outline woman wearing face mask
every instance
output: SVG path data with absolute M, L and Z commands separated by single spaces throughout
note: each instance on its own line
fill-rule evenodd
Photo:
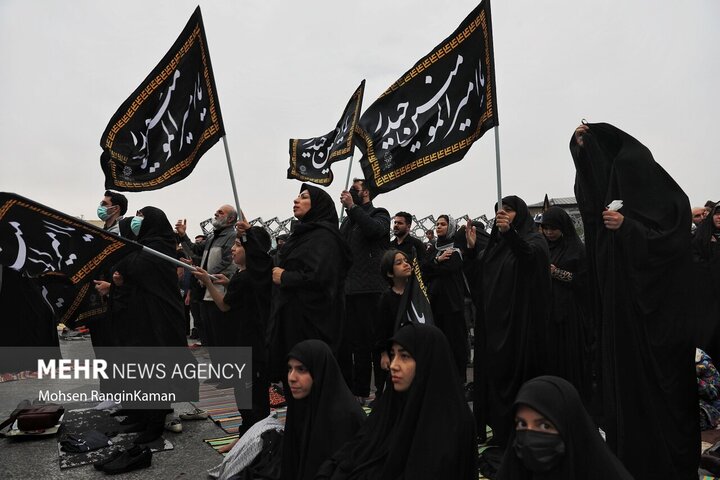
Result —
M 589 314 L 589 299 L 587 291 L 587 273 L 585 249 L 577 234 L 572 220 L 564 209 L 554 206 L 543 213 L 541 228 L 549 247 L 550 261 L 550 269 L 552 280 L 552 294 L 548 327 L 546 334 L 548 367 L 547 373 L 565 378 L 576 387 L 587 404 L 591 395 L 590 343 L 588 339 L 592 334 L 592 325 L 588 318 Z
M 365 420 L 365 414 L 346 384 L 335 359 L 328 345 L 319 340 L 307 340 L 294 345 L 287 358 L 287 377 L 290 393 L 287 397 L 288 406 L 283 447 L 281 478 L 285 480 L 302 480 L 314 478 L 321 464 L 335 451 L 354 436 Z
M 428 293 L 432 309 L 435 325 L 444 332 L 450 344 L 459 378 L 464 383 L 466 374 L 467 362 L 466 352 L 467 334 L 464 315 L 465 281 L 463 274 L 463 258 L 459 248 L 455 245 L 456 222 L 451 216 L 444 214 L 439 216 L 436 224 L 437 240 L 434 248 L 428 257 L 433 258 L 425 264 L 423 270 L 424 280 L 428 282 Z
M 338 218 L 334 203 L 326 191 L 311 185 L 303 184 L 293 206 L 293 214 L 299 220 L 287 241 L 278 252 L 279 263 L 272 271 L 272 280 L 274 285 L 269 327 L 271 342 L 271 380 L 282 379 L 286 355 L 294 345 L 306 339 L 315 338 L 325 341 L 333 351 L 337 351 L 341 336 L 344 307 L 344 281 L 351 259 L 347 245 L 340 235 L 338 227 Z
M 495 206 L 497 214 L 488 244 L 480 258 L 473 266 L 475 271 L 469 275 L 477 310 L 477 331 L 474 361 L 474 411 L 478 430 L 484 433 L 486 422 L 493 430 L 492 444 L 503 449 L 507 444 L 512 413 L 511 408 L 520 386 L 526 381 L 544 372 L 546 360 L 546 327 L 551 286 L 547 243 L 541 234 L 536 232 L 533 220 L 525 202 L 515 195 L 502 198 L 502 207 Z M 465 231 L 470 253 L 475 252 L 476 233 L 475 228 L 469 228 Z M 501 452 L 491 449 L 483 453 L 483 458 L 492 454 L 499 457 Z
M 515 419 L 515 429 L 511 435 L 510 442 L 497 477 L 498 480 L 551 479 L 556 480 L 573 479 L 624 480 L 633 478 L 606 445 L 597 428 L 584 408 L 577 392 L 570 383 L 559 377 L 541 376 L 526 382 L 520 390 L 514 405 Z
M 402 478 L 417 480 L 451 479 L 456 480 L 477 479 L 476 459 L 477 453 L 476 440 L 471 413 L 455 370 L 451 351 L 443 333 L 434 326 L 411 323 L 400 328 L 390 340 L 390 384 L 356 437 L 335 454 L 319 470 L 316 480 L 374 479 L 391 480 Z

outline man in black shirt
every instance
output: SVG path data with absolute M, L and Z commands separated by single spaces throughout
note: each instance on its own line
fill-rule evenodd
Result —
M 411 261 L 415 256 L 421 265 L 424 259 L 426 250 L 423 242 L 419 239 L 411 235 L 412 214 L 402 211 L 395 214 L 393 221 L 393 233 L 395 237 L 390 243 L 390 248 L 399 250 L 406 254 Z M 414 247 L 415 252 L 412 251 Z

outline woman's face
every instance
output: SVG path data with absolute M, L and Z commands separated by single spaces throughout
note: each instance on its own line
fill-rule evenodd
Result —
M 502 209 L 505 213 L 506 212 L 509 218 L 511 224 L 513 222 L 515 217 L 517 213 L 515 209 L 511 206 L 506 204 L 503 204 Z
M 528 430 L 559 435 L 558 431 L 551 421 L 547 419 L 541 414 L 527 405 L 520 405 L 517 410 L 515 417 L 515 426 L 516 430 Z
M 713 215 L 713 222 L 714 226 L 716 229 L 720 229 L 720 210 L 716 210 L 714 214 Z
M 396 392 L 404 392 L 408 390 L 412 384 L 415 375 L 416 365 L 415 359 L 401 345 L 394 343 L 391 348 L 390 353 L 390 370 L 393 387 Z
M 311 199 L 310 194 L 308 190 L 303 190 L 294 201 L 293 210 L 293 214 L 299 221 L 303 218 L 311 208 Z
M 295 400 L 299 400 L 305 398 L 310 394 L 312 387 L 313 379 L 309 371 L 305 365 L 296 359 L 290 358 L 288 361 L 288 382 L 292 395 Z
M 436 225 L 436 232 L 438 236 L 442 236 L 442 237 L 446 236 L 448 227 L 448 223 L 446 219 L 445 218 L 441 218 L 437 220 Z
M 232 247 L 231 246 L 231 251 L 232 257 L 234 264 L 245 266 L 245 250 L 241 243 L 240 239 L 236 239 Z
M 553 242 L 558 240 L 562 235 L 561 230 L 547 225 L 542 225 L 542 232 L 548 241 Z
M 406 256 L 401 253 L 397 253 L 394 258 L 392 279 L 393 278 L 405 279 L 410 277 L 412 273 L 412 267 L 408 261 Z

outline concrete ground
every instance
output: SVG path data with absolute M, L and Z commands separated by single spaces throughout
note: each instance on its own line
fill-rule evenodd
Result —
M 183 422 L 183 433 L 165 432 L 164 437 L 174 444 L 175 449 L 154 454 L 151 467 L 116 476 L 123 479 L 207 479 L 206 470 L 220 463 L 223 458 L 202 440 L 208 438 L 224 436 L 225 432 L 209 420 Z M 50 437 L 21 440 L 0 437 L 0 479 L 40 479 L 77 480 L 107 478 L 105 473 L 95 470 L 91 464 L 62 470 L 59 466 L 58 445 L 58 434 Z M 97 383 L 85 380 L 26 379 L 0 383 L 0 422 L 8 417 L 22 399 L 37 399 L 39 390 L 58 390 L 61 384 L 64 392 L 90 392 L 93 388 L 97 389 Z M 92 347 L 89 339 L 60 342 L 63 358 L 92 358 Z M 191 409 L 190 403 L 172 404 L 176 414 Z M 88 403 L 69 403 L 64 405 L 67 410 L 95 405 Z

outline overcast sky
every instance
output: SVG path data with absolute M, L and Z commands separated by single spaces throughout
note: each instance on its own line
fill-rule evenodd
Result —
M 573 196 L 574 169 L 568 148 L 569 137 L 580 120 L 611 123 L 640 139 L 687 193 L 693 206 L 720 199 L 720 169 L 716 149 L 720 83 L 720 3 L 716 0 L 603 2 L 583 0 L 532 1 L 528 0 L 496 0 L 492 3 L 503 195 L 517 194 L 529 203 L 540 202 L 546 192 L 551 197 Z M 301 182 L 286 179 L 289 138 L 320 136 L 333 128 L 357 83 L 366 78 L 365 109 L 404 72 L 454 30 L 478 2 L 471 0 L 434 1 L 384 0 L 342 1 L 252 0 L 214 0 L 200 3 L 242 208 L 250 218 L 289 217 Z M 0 190 L 15 192 L 65 212 L 93 219 L 104 189 L 99 140 L 112 114 L 154 67 L 176 39 L 198 3 L 194 1 L 104 1 L 0 0 Z M 377 198 L 374 203 L 394 212 L 405 209 L 419 217 L 444 213 L 490 216 L 497 195 L 493 130 L 476 142 L 462 161 Z M 187 217 L 190 234 L 223 203 L 234 203 L 222 141 L 205 154 L 189 178 L 156 192 L 128 193 L 131 212 L 150 204 L 164 209 L 171 221 Z M 327 189 L 334 199 L 344 187 L 348 160 L 334 164 L 335 182 Z M 361 173 L 356 149 L 352 175 Z

